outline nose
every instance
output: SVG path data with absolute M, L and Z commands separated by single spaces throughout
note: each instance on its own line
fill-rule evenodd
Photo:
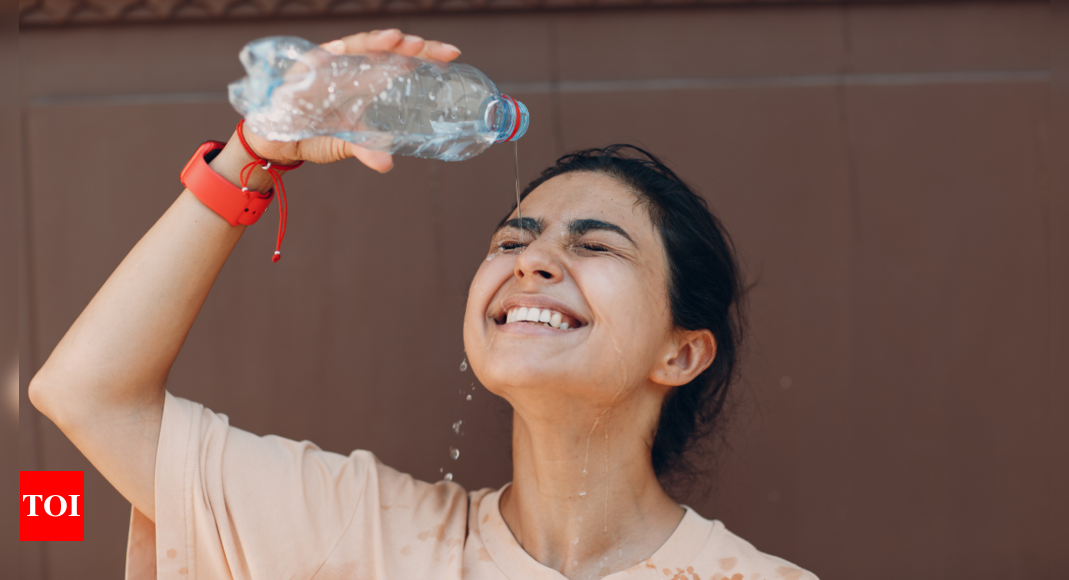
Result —
M 563 277 L 563 267 L 559 258 L 545 239 L 536 239 L 525 248 L 518 256 L 515 262 L 514 276 L 522 282 L 543 281 L 553 283 L 561 281 Z

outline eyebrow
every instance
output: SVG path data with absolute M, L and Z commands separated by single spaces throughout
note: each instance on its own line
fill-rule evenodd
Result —
M 531 232 L 536 236 L 540 235 L 544 228 L 544 222 L 540 219 L 526 217 L 521 218 L 514 218 L 506 221 L 499 226 L 495 232 L 507 227 Z
M 592 231 L 607 231 L 615 233 L 625 238 L 633 245 L 637 246 L 632 237 L 622 228 L 615 224 L 594 219 L 578 219 L 573 221 L 568 225 L 568 230 L 571 235 L 577 237 Z M 525 217 L 523 218 L 515 218 L 508 220 L 501 225 L 498 230 L 508 227 L 531 232 L 536 236 L 540 235 L 544 229 L 544 223 L 541 219 Z
M 591 231 L 609 231 L 620 235 L 626 239 L 633 245 L 637 247 L 637 245 L 628 233 L 620 227 L 614 224 L 594 219 L 580 219 L 572 221 L 569 225 L 569 232 L 574 236 L 580 236 Z

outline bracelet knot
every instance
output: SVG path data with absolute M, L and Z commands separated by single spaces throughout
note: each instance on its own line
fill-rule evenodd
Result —
M 272 258 L 272 262 L 279 262 L 281 255 L 280 249 L 282 241 L 285 235 L 288 215 L 288 203 L 280 172 L 295 169 L 304 164 L 303 160 L 291 165 L 275 165 L 270 161 L 257 155 L 248 144 L 243 134 L 244 118 L 237 125 L 237 133 L 240 141 L 246 152 L 253 160 L 244 166 L 240 173 L 240 178 L 243 192 L 249 192 L 247 185 L 253 170 L 258 166 L 265 170 L 271 175 L 274 188 L 278 191 L 280 198 L 279 202 L 280 220 L 275 252 Z

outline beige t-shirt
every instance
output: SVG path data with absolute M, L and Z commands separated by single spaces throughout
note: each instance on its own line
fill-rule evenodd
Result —
M 178 579 L 453 580 L 564 580 L 564 576 L 532 559 L 515 540 L 497 509 L 501 490 L 466 491 L 453 482 L 425 483 L 383 465 L 368 451 L 356 451 L 348 456 L 323 451 L 312 444 L 272 436 L 260 437 L 229 426 L 227 417 L 167 393 L 155 468 L 156 524 L 134 509 L 128 545 L 126 579 Z M 604 580 L 816 580 L 815 576 L 781 559 L 763 553 L 725 529 L 720 521 L 705 519 L 689 508 L 674 533 L 652 557 L 629 569 L 607 576 Z

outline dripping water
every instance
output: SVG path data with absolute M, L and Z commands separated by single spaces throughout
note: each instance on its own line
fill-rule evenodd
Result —
M 515 181 L 515 186 L 517 210 L 517 220 L 521 219 L 520 201 L 520 182 L 518 164 L 518 141 L 514 141 L 514 159 Z
M 604 522 L 603 533 L 608 533 L 608 527 L 607 523 L 608 519 L 609 485 L 610 456 L 609 441 L 609 422 L 612 407 L 606 410 L 608 414 L 604 428 L 605 434 L 605 470 L 604 477 L 605 481 L 604 502 Z
M 462 436 L 461 427 L 465 421 L 459 419 L 452 424 L 452 430 L 456 436 Z M 449 457 L 454 461 L 459 459 L 460 450 L 457 447 L 449 446 Z M 459 366 L 459 371 L 463 373 L 469 369 L 469 364 L 465 355 Z M 443 477 L 444 481 L 452 481 L 454 475 L 451 473 L 445 473 Z M 463 398 L 465 394 L 464 389 L 459 389 L 458 394 Z M 471 396 L 469 393 L 466 397 L 467 402 L 471 400 Z M 439 473 L 443 473 L 445 468 L 440 468 Z M 460 407 L 463 403 L 458 403 L 458 412 Z
M 601 413 L 595 419 L 595 421 L 588 435 L 584 457 L 582 473 L 584 477 L 587 475 L 587 468 L 589 456 L 590 444 L 593 433 L 594 433 L 601 418 Z M 580 492 L 580 495 L 585 495 L 585 492 Z

